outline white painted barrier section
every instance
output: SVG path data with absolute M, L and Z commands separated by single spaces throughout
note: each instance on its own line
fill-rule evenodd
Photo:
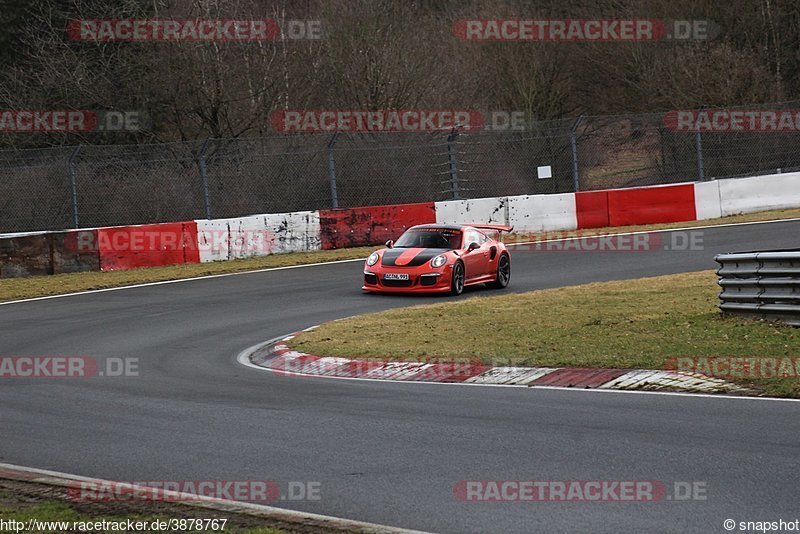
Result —
M 760 176 L 756 177 L 718 180 L 720 192 L 722 215 L 726 216 L 735 214 L 797 207 L 800 206 L 800 172 Z
M 198 246 L 200 250 L 200 262 L 207 262 L 267 255 L 277 253 L 317 250 L 321 249 L 319 212 L 315 211 L 259 215 L 227 219 L 197 220 L 198 230 Z
M 494 224 L 508 224 L 507 197 L 497 197 L 495 198 L 486 198 L 437 202 L 435 204 L 436 220 L 437 224 L 467 224 L 471 223 Z
M 515 231 L 534 232 L 577 229 L 577 213 L 575 197 L 574 193 L 562 193 L 564 194 L 527 195 L 508 197 L 509 225 L 513 226 Z
M 694 184 L 696 220 L 702 220 L 722 217 L 722 213 L 720 197 L 719 181 L 711 181 L 709 182 L 698 182 Z
M 470 223 L 505 224 L 513 226 L 515 230 L 529 232 L 559 230 L 572 230 L 577 228 L 577 215 L 575 195 L 571 193 L 536 195 L 525 195 L 509 197 L 486 198 L 439 202 L 435 202 L 436 220 L 438 224 L 466 224 Z
M 231 223 L 236 223 L 237 219 L 216 219 L 214 220 L 196 220 L 198 231 L 198 243 L 200 262 L 207 262 L 225 260 L 231 259 L 236 256 L 231 252 L 231 237 L 230 227 Z

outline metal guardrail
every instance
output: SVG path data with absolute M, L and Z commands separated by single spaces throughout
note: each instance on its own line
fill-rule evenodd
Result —
M 719 254 L 714 259 L 721 265 L 717 272 L 719 278 L 718 283 L 721 288 L 719 309 L 726 314 L 754 317 L 775 321 L 795 326 L 800 326 L 800 249 L 793 250 Z

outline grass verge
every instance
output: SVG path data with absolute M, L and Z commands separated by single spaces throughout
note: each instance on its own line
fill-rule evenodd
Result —
M 71 273 L 44 276 L 4 279 L 0 280 L 0 302 L 4 301 L 68 293 L 133 285 L 145 283 L 199 277 L 209 275 L 251 271 L 262 269 L 300 265 L 342 260 L 365 258 L 375 247 L 360 247 L 344 249 L 280 254 L 236 260 L 196 264 L 189 264 L 159 267 L 141 268 L 123 271 Z
M 260 269 L 318 263 L 330 261 L 365 258 L 376 246 L 344 249 L 281 254 L 237 260 L 208 263 L 134 269 L 126 271 L 74 273 L 22 278 L 0 279 L 0 302 L 98 289 L 127 286 L 145 283 L 197 277 L 209 275 L 251 271 Z M 738 215 L 709 220 L 620 227 L 601 228 L 577 231 L 552 232 L 535 234 L 527 233 L 517 233 L 505 238 L 506 242 L 517 242 L 565 237 L 582 236 L 689 227 L 796 218 L 800 218 L 800 209 L 788 209 Z
M 328 356 L 414 360 L 425 358 L 476 358 L 495 365 L 662 369 L 671 357 L 721 357 L 800 356 L 800 329 L 763 322 L 721 317 L 716 307 L 718 288 L 713 270 L 625 281 L 606 282 L 524 293 L 474 297 L 466 300 L 398 309 L 327 323 L 290 341 L 288 345 L 297 350 Z M 795 377 L 740 381 L 776 396 L 800 397 L 800 381 Z

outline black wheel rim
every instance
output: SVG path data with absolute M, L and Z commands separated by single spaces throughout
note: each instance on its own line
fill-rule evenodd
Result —
M 499 263 L 498 268 L 498 282 L 503 286 L 507 285 L 510 279 L 510 262 L 506 256 L 502 256 Z
M 459 264 L 457 264 L 453 275 L 454 279 L 454 285 L 456 292 L 460 293 L 463 289 L 464 282 L 464 278 L 463 267 Z

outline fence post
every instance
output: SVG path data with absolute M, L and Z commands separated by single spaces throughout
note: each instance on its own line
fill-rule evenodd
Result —
M 334 146 L 338 138 L 339 132 L 335 132 L 332 136 L 327 145 L 328 172 L 329 178 L 331 199 L 332 209 L 339 209 L 338 194 L 335 169 L 334 150 Z
M 212 218 L 211 212 L 209 188 L 206 164 L 206 158 L 205 158 L 207 149 L 210 139 L 206 139 L 202 145 L 198 155 L 198 165 L 203 184 L 204 206 L 205 216 L 207 220 Z
M 79 228 L 78 206 L 77 199 L 77 177 L 76 160 L 81 151 L 82 145 L 78 144 L 72 152 L 68 160 L 67 170 L 70 183 L 73 226 L 75 229 Z
M 451 190 L 451 195 L 453 200 L 461 200 L 461 195 L 460 184 L 458 176 L 455 143 L 458 133 L 457 128 L 453 128 L 447 139 L 448 149 L 448 160 L 450 180 Z
M 695 135 L 695 146 L 697 158 L 698 181 L 705 181 L 704 163 L 702 145 L 701 132 L 700 134 L 699 123 L 696 128 Z
M 572 168 L 573 186 L 574 192 L 580 192 L 580 184 L 578 163 L 577 146 L 576 135 L 577 129 L 581 123 L 584 115 L 580 115 L 573 124 L 570 130 L 570 142 L 572 157 Z

